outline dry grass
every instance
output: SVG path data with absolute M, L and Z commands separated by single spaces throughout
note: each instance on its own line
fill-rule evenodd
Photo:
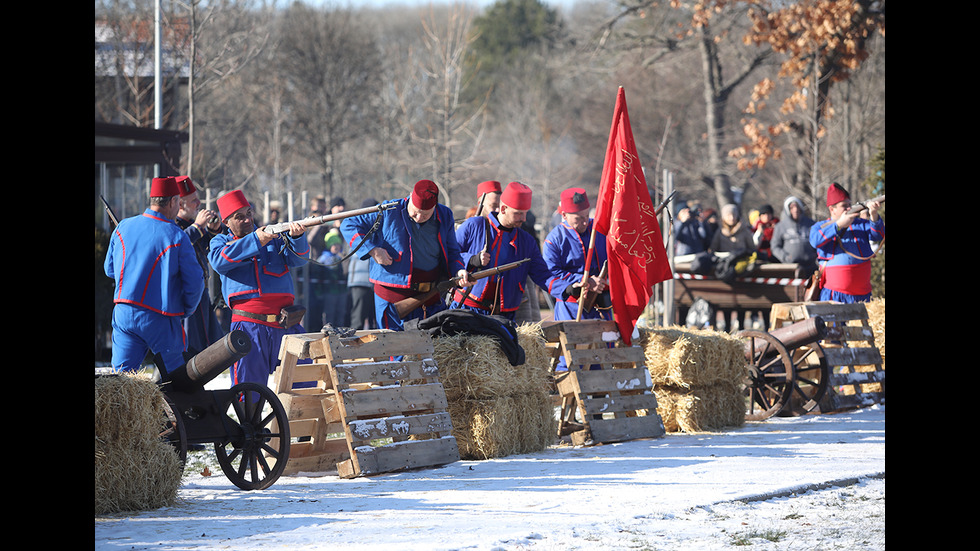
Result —
M 175 504 L 183 472 L 183 466 L 173 447 L 160 439 L 159 435 L 164 427 L 164 398 L 156 384 L 143 375 L 121 375 L 97 377 L 95 383 L 95 515 L 131 511 L 148 510 Z

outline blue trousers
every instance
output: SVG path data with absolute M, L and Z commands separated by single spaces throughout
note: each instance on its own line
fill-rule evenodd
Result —
M 199 353 L 215 342 L 224 337 L 224 332 L 212 308 L 208 291 L 205 287 L 202 298 L 196 310 L 182 322 L 187 341 L 187 350 L 193 354 Z
M 171 372 L 185 363 L 183 355 L 186 345 L 181 318 L 162 315 L 144 308 L 122 303 L 114 305 L 112 316 L 112 367 L 117 371 L 139 371 L 148 352 L 161 355 L 166 372 Z
M 250 338 L 252 345 L 250 352 L 234 364 L 231 368 L 231 386 L 244 382 L 253 382 L 267 387 L 269 383 L 269 377 L 275 370 L 279 363 L 279 354 L 282 340 L 285 335 L 306 333 L 301 324 L 294 325 L 288 329 L 273 327 L 248 321 L 232 321 L 231 327 L 232 332 L 237 329 L 244 331 Z M 293 389 L 303 386 L 315 386 L 311 383 L 294 385 Z M 297 361 L 299 363 L 310 363 L 311 359 Z

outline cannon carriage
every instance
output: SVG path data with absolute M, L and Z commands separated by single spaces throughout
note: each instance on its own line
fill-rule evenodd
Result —
M 258 490 L 270 487 L 282 474 L 288 460 L 290 445 L 289 423 L 286 412 L 276 394 L 266 386 L 254 383 L 239 383 L 228 389 L 207 390 L 205 385 L 251 351 L 251 341 L 243 331 L 235 330 L 190 359 L 181 367 L 169 373 L 158 366 L 153 377 L 164 397 L 163 428 L 160 437 L 173 446 L 182 463 L 186 462 L 188 449 L 196 445 L 213 444 L 217 460 L 227 478 L 241 490 Z M 112 376 L 116 374 L 96 371 L 96 376 Z

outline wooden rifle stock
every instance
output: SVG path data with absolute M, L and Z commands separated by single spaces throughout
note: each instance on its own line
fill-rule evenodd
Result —
M 587 312 L 592 309 L 600 293 L 592 293 L 588 292 L 583 288 L 580 295 L 579 308 L 579 312 Z M 605 279 L 608 274 L 608 260 L 603 263 L 599 276 L 601 279 Z
M 374 206 L 318 216 L 302 219 L 297 222 L 307 228 L 329 222 L 346 218 L 391 209 L 398 205 L 397 201 L 392 202 L 379 204 Z M 282 223 L 267 225 L 263 230 L 268 233 L 281 233 L 289 231 L 290 222 L 284 222 Z
M 456 287 L 461 277 L 457 276 L 437 283 L 431 290 L 401 300 L 394 304 L 399 317 L 403 317 L 431 299 L 432 297 L 443 293 L 454 287 Z M 527 258 L 511 263 L 475 272 L 469 274 L 470 279 L 474 281 L 505 272 L 515 268 L 531 259 Z

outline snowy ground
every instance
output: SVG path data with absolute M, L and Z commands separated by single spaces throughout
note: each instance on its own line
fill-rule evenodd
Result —
M 555 446 L 541 452 L 484 461 L 460 461 L 441 467 L 344 480 L 333 472 L 307 476 L 283 476 L 267 490 L 248 492 L 237 489 L 219 470 L 206 477 L 192 467 L 186 468 L 177 506 L 94 519 L 96 550 L 263 550 L 273 549 L 456 550 L 618 550 L 731 549 L 749 545 L 756 550 L 795 549 L 885 549 L 885 409 L 883 405 L 843 413 L 772 419 L 724 432 L 705 434 L 669 434 L 661 438 L 585 447 Z

